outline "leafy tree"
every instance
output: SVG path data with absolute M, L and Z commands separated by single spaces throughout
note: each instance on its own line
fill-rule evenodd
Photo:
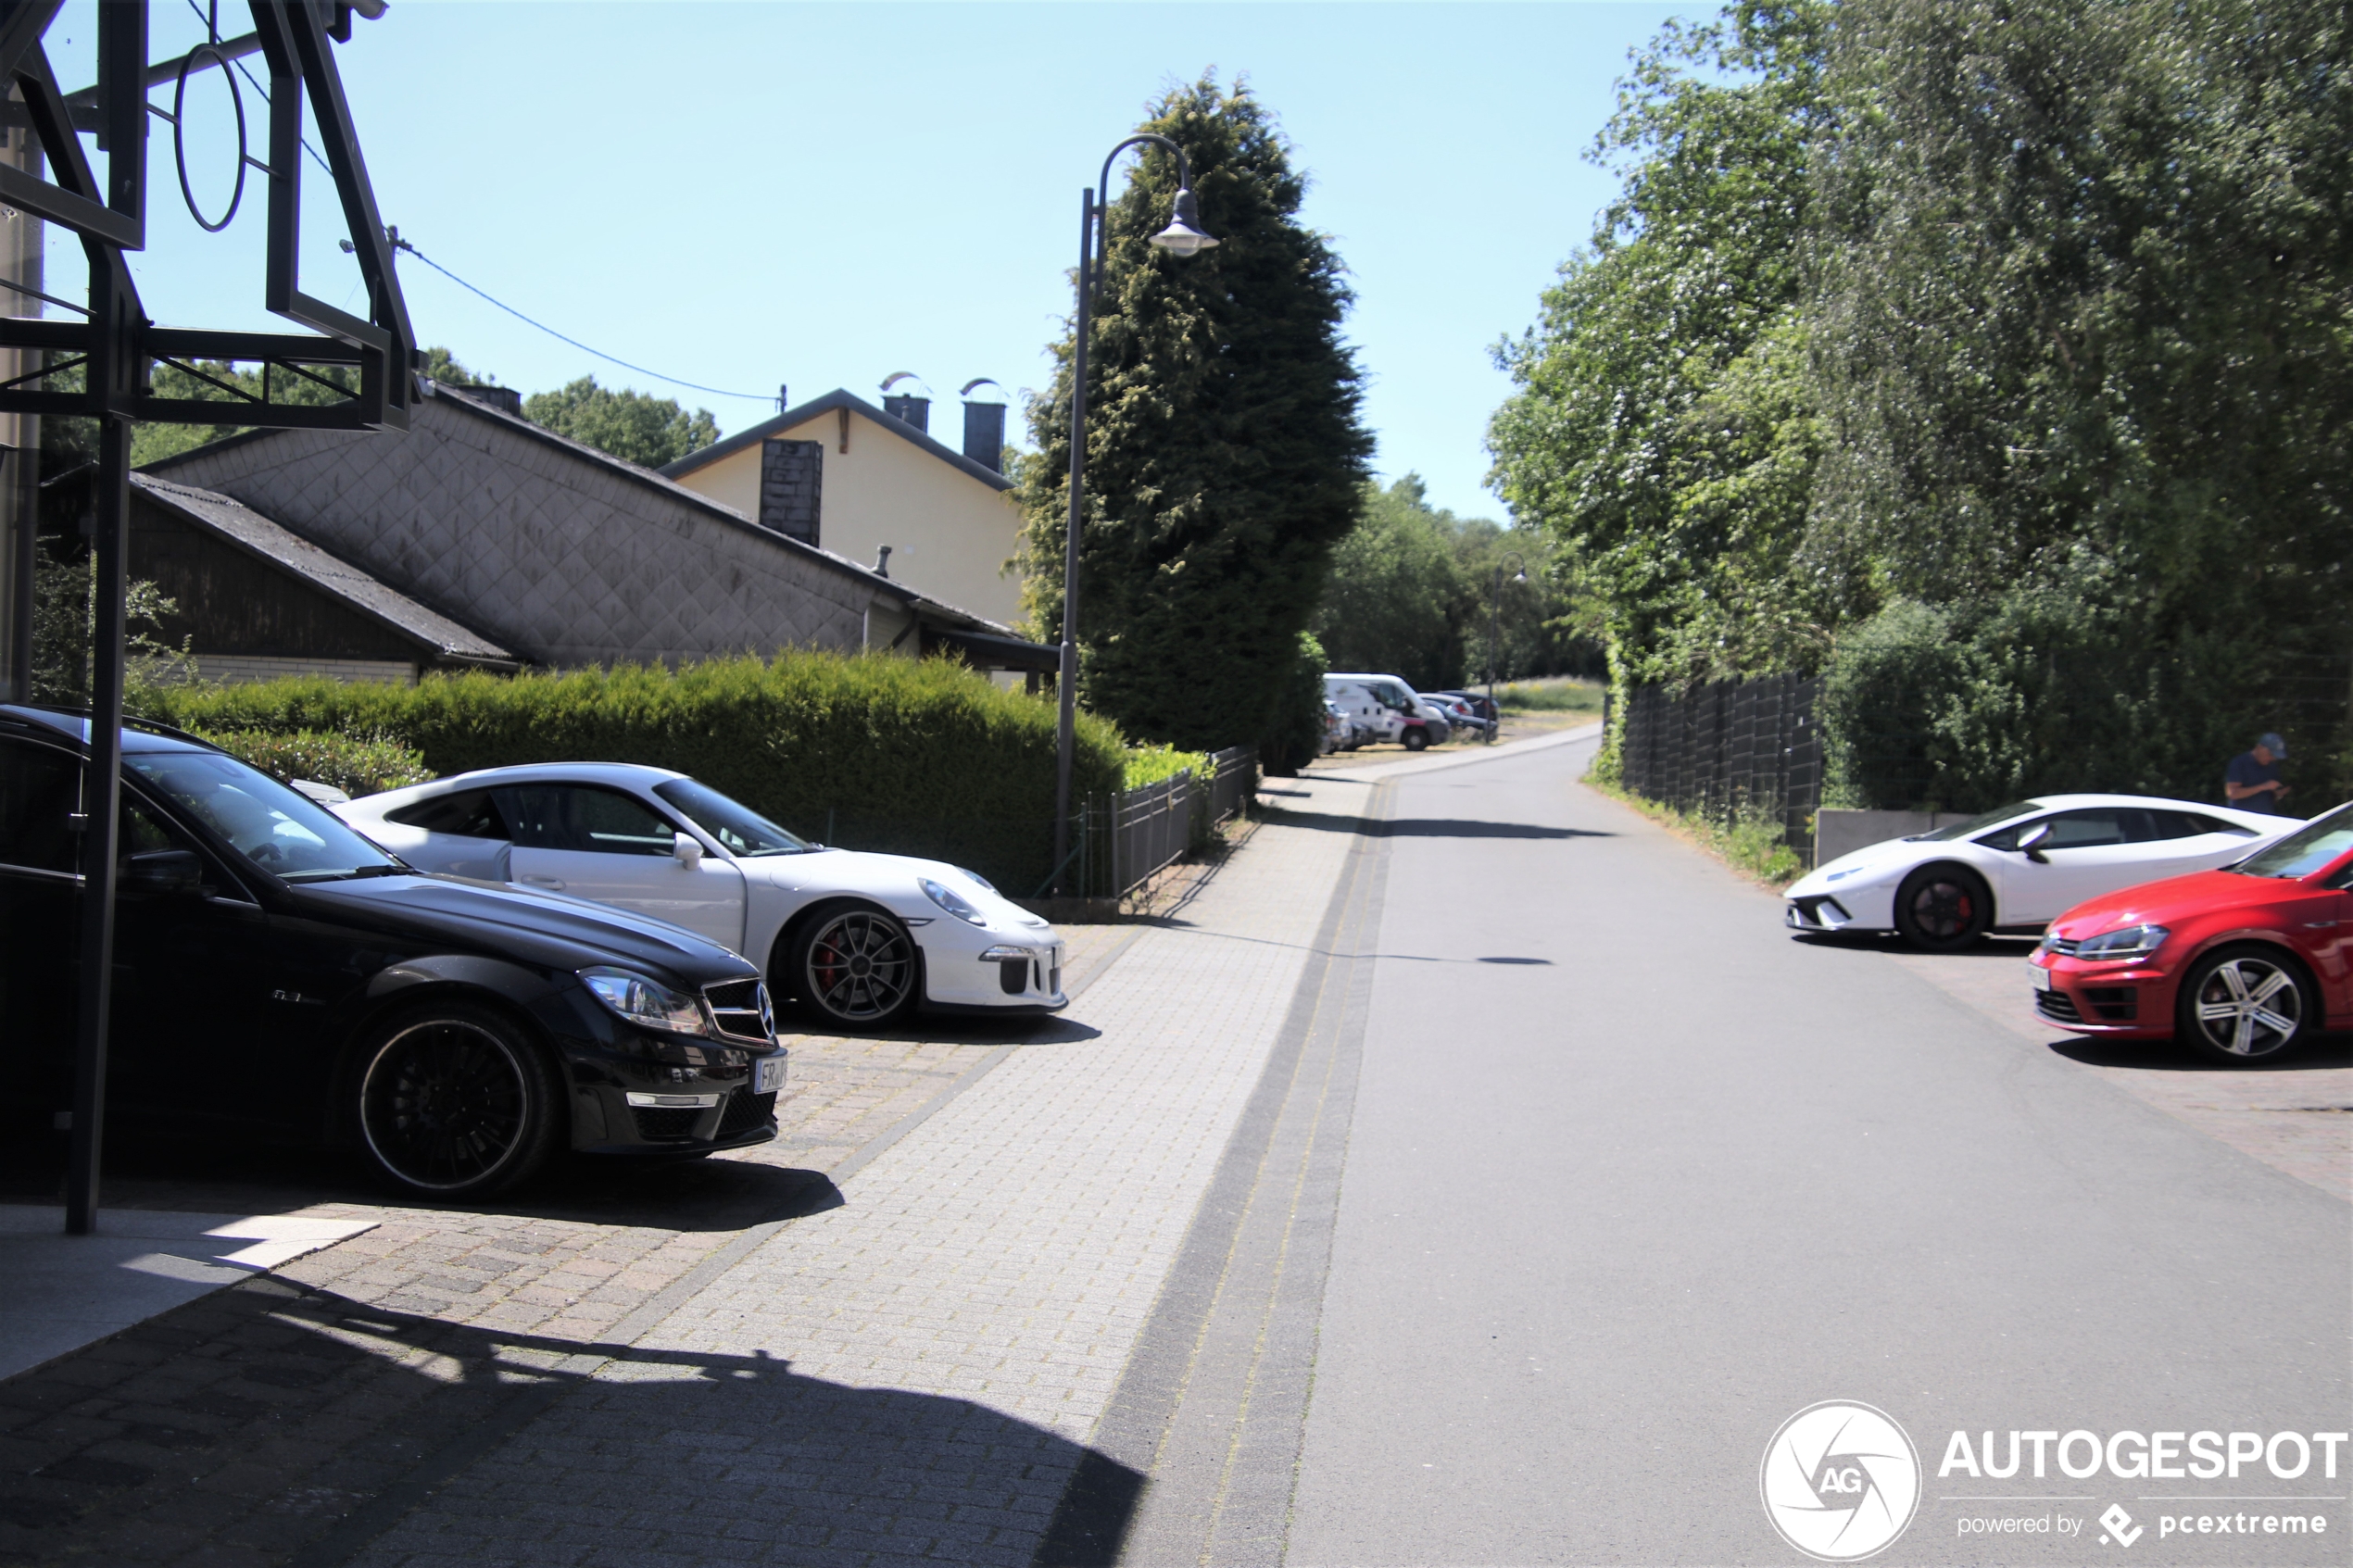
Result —
M 1364 517 L 1334 551 L 1329 586 L 1316 619 L 1315 633 L 1335 669 L 1399 674 L 1416 688 L 1435 689 L 1460 683 L 1465 664 L 1464 621 L 1468 594 L 1454 557 L 1453 518 L 1427 507 L 1421 479 L 1410 473 L 1385 489 L 1367 483 Z
M 1806 572 L 1797 563 L 1818 445 L 1806 370 L 1804 243 L 1808 228 L 1808 158 L 1832 120 L 1821 86 L 1831 6 L 1821 0 L 1743 0 L 1706 26 L 1670 23 L 1621 84 L 1618 109 L 1590 156 L 1623 168 L 1623 192 L 1602 218 L 1589 248 L 1565 264 L 1534 331 L 1498 346 L 1497 359 L 1519 386 L 1490 425 L 1495 483 L 1516 516 L 1549 532 L 1561 545 L 1560 576 L 1608 638 L 1618 680 L 1691 679 L 1819 661 L 1848 583 Z
M 1083 698 L 1132 734 L 1196 750 L 1276 736 L 1295 682 L 1299 638 L 1316 608 L 1333 548 L 1357 520 L 1370 440 L 1359 423 L 1360 373 L 1339 332 L 1351 295 L 1331 246 L 1296 219 L 1305 184 L 1270 113 L 1239 83 L 1227 91 L 1210 77 L 1166 93 L 1144 126 L 1182 144 L 1191 164 L 1202 219 L 1220 246 L 1182 261 L 1148 245 L 1167 221 L 1176 181 L 1174 159 L 1147 149 L 1108 213 L 1108 267 L 1090 333 L 1079 632 Z M 1037 452 L 1022 465 L 1026 560 L 1039 634 L 1059 635 L 1073 345 L 1067 334 L 1054 349 L 1062 366 L 1050 391 L 1028 407 Z
M 497 378 L 494 375 L 474 371 L 457 360 L 451 350 L 442 345 L 433 345 L 422 350 L 420 373 L 439 383 L 457 385 L 480 384 L 497 384 Z
M 674 399 L 659 398 L 634 391 L 603 389 L 591 375 L 575 381 L 557 391 L 535 394 L 524 401 L 524 415 L 534 422 L 641 467 L 660 468 L 717 440 L 719 428 L 711 412 L 698 408 L 690 417 Z
M 1818 549 L 1841 554 L 1943 620 L 1944 683 L 1901 741 L 1879 725 L 1888 756 L 1849 759 L 1855 778 L 1908 770 L 1919 790 L 1968 805 L 2020 791 L 2090 785 L 2214 796 L 2222 762 L 2261 728 L 2290 733 L 2293 757 L 2324 753 L 2341 706 L 2353 544 L 2344 476 L 2353 462 L 2353 346 L 2344 303 L 2353 296 L 2353 17 L 2317 0 L 2140 0 L 2093 8 L 2058 0 L 1854 0 L 1843 13 L 1834 88 L 1857 106 L 1833 157 L 1818 159 L 1821 287 L 1812 325 L 1827 433 L 1815 500 Z M 1856 644 L 1857 668 L 1918 662 L 1900 638 Z M 2289 701 L 2299 684 L 2326 671 L 2336 691 L 2326 708 Z M 1857 793 L 1901 805 L 1892 784 Z
M 1590 669 L 1599 651 L 1579 630 L 1579 618 L 1550 576 L 1551 548 L 1542 535 L 1429 507 L 1420 476 L 1410 472 L 1386 488 L 1367 483 L 1363 518 L 1334 552 L 1330 582 L 1314 624 L 1332 668 L 1397 673 L 1420 689 L 1441 689 L 1484 678 L 1492 637 L 1499 681 Z
M 33 592 L 31 682 L 34 700 L 69 706 L 85 705 L 91 700 L 91 650 L 95 631 L 94 554 L 61 555 L 45 544 L 36 551 Z M 159 711 L 158 687 L 195 684 L 198 673 L 187 639 L 175 648 L 156 635 L 177 607 L 152 581 L 135 580 L 126 584 L 124 707 L 129 713 L 148 714 Z

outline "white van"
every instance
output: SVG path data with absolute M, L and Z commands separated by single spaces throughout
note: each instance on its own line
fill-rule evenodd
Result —
M 1401 677 L 1383 673 L 1331 672 L 1324 677 L 1327 699 L 1339 704 L 1353 724 L 1374 733 L 1381 740 L 1403 743 L 1408 749 L 1418 750 L 1428 745 L 1444 743 L 1453 734 L 1445 714 L 1422 699 Z

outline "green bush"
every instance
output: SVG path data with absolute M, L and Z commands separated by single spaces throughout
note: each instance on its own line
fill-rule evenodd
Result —
M 1132 791 L 1161 782 L 1189 769 L 1193 771 L 1197 782 L 1204 783 L 1212 776 L 1211 753 L 1183 751 L 1168 746 L 1146 746 L 1129 748 L 1125 755 L 1124 788 Z
M 329 784 L 356 797 L 424 782 L 436 777 L 417 750 L 378 734 L 362 737 L 308 730 L 282 733 L 259 730 L 194 732 L 246 763 L 283 781 L 306 780 Z
M 1553 712 L 1601 712 L 1604 689 L 1597 684 L 1564 681 L 1556 682 L 1514 684 L 1497 688 L 1496 700 L 1498 707 L 1505 710 Z
M 1017 897 L 1030 894 L 1050 872 L 1056 755 L 1056 709 L 947 661 L 803 651 L 765 661 L 749 656 L 669 669 L 632 666 L 562 673 L 434 675 L 411 687 L 297 679 L 171 695 L 170 719 L 185 727 L 213 731 L 323 732 L 383 737 L 421 753 L 424 765 L 446 776 L 486 767 L 554 760 L 634 761 L 688 772 L 803 834 L 847 847 L 930 856 L 970 866 Z M 1122 737 L 1108 721 L 1080 714 L 1074 784 L 1080 797 L 1116 791 L 1125 780 Z

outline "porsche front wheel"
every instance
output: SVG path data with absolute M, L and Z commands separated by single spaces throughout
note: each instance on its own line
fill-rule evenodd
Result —
M 867 906 L 843 905 L 820 910 L 802 925 L 790 947 L 788 962 L 793 993 L 814 1018 L 836 1028 L 866 1029 L 886 1026 L 907 1015 L 917 999 L 919 968 L 915 946 L 906 925 L 886 912 Z

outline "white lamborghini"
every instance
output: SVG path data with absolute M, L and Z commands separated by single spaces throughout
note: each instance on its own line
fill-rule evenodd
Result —
M 2302 823 L 2297 819 L 2137 795 L 2053 795 L 2019 802 L 1930 833 L 1872 845 L 1819 867 L 1787 889 L 1785 923 L 1795 932 L 1895 931 L 1916 946 L 1939 949 L 1964 947 L 1995 928 L 2037 930 L 2077 903 L 2123 887 L 2228 864 Z

